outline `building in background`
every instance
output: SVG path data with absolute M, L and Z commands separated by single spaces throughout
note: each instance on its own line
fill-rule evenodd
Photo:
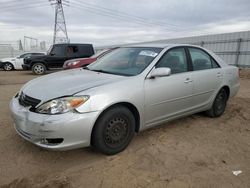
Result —
M 219 34 L 199 36 L 188 37 L 180 38 L 168 39 L 153 41 L 138 43 L 134 43 L 136 44 L 151 43 L 176 43 L 189 44 L 198 45 L 211 50 L 217 54 L 229 64 L 244 68 L 245 67 L 249 67 L 250 69 L 250 31 L 242 31 L 244 32 L 239 32 Z M 96 49 L 103 49 L 112 46 L 104 46 L 106 47 L 100 47 Z M 114 45 L 117 46 L 125 46 L 123 45 Z

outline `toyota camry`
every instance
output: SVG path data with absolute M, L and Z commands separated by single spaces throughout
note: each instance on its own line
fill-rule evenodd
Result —
M 20 91 L 14 96 L 10 103 L 10 107 L 14 121 L 15 129 L 20 136 L 40 147 L 53 150 L 63 150 L 91 146 L 103 153 L 109 155 L 118 153 L 126 148 L 136 133 L 154 126 L 162 124 L 168 121 L 200 112 L 204 112 L 209 116 L 213 118 L 220 116 L 224 113 L 228 99 L 236 94 L 240 86 L 239 81 L 238 68 L 227 64 L 211 51 L 197 46 L 170 44 L 145 44 L 141 45 L 132 45 L 116 49 L 87 67 L 59 72 L 40 77 L 30 81 L 22 87 Z

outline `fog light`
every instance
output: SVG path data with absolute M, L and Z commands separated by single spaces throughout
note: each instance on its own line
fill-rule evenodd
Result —
M 62 143 L 64 139 L 62 138 L 45 138 L 41 139 L 40 143 L 46 145 L 56 145 Z
M 47 139 L 43 138 L 40 142 L 42 144 L 46 144 L 47 146 L 48 142 Z

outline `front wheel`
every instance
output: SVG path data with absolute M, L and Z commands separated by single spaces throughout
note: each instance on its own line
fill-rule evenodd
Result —
M 108 155 L 112 155 L 120 152 L 124 150 L 128 145 L 132 139 L 134 135 L 135 131 L 135 119 L 133 115 L 130 110 L 125 107 L 121 106 L 117 106 L 110 109 L 100 116 L 97 121 L 94 127 L 92 135 L 91 142 L 92 146 L 101 152 Z
M 10 63 L 5 63 L 3 67 L 4 70 L 6 71 L 10 71 L 14 69 L 14 66 Z
M 32 67 L 32 72 L 35 74 L 40 75 L 45 74 L 46 70 L 46 66 L 44 64 L 40 63 L 35 63 Z
M 213 106 L 205 113 L 209 116 L 214 118 L 217 117 L 221 116 L 224 112 L 226 107 L 228 96 L 228 95 L 225 89 L 222 88 L 217 95 L 213 103 Z

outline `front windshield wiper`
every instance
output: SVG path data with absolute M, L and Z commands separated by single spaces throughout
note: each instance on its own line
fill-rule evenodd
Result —
M 110 74 L 115 74 L 111 72 L 110 72 L 100 69 L 87 69 L 95 72 L 105 73 Z
M 86 70 L 91 70 L 86 66 L 84 67 L 82 68 Z
M 94 71 L 97 72 L 110 74 L 122 76 L 132 76 L 134 75 L 124 73 L 116 72 L 111 72 L 100 69 L 95 69 L 97 70 L 93 69 L 89 69 L 90 71 Z

